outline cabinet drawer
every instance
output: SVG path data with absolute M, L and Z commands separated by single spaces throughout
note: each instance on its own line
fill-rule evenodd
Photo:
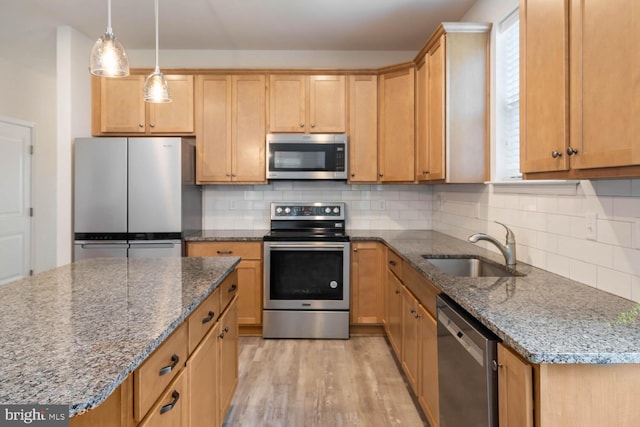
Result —
M 134 416 L 137 421 L 142 419 L 172 380 L 184 366 L 187 359 L 188 351 L 187 338 L 188 334 L 186 322 L 184 322 L 156 349 L 134 373 Z
M 405 285 L 418 299 L 421 305 L 423 305 L 432 316 L 436 317 L 436 296 L 440 293 L 439 289 L 419 272 L 411 266 L 405 265 L 403 269 L 403 281 Z
M 262 260 L 262 242 L 188 242 L 187 249 L 188 256 L 237 256 L 246 259 Z
M 187 375 L 186 370 L 182 370 L 165 391 L 160 398 L 149 412 L 148 416 L 139 425 L 139 427 L 159 427 L 172 426 L 176 427 L 188 425 L 188 410 Z
M 224 311 L 227 306 L 230 302 L 234 296 L 238 294 L 238 277 L 237 270 L 235 270 L 220 284 L 219 288 L 220 295 L 220 310 Z
M 208 296 L 196 309 L 189 317 L 188 322 L 188 344 L 189 354 L 191 354 L 208 331 L 215 323 L 221 314 L 220 305 L 220 288 L 218 288 Z
M 389 270 L 393 271 L 398 278 L 402 280 L 402 266 L 403 262 L 399 255 L 392 251 L 393 250 L 387 249 L 387 265 Z

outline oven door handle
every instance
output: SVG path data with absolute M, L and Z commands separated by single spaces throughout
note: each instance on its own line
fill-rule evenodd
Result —
M 301 244 L 270 244 L 268 247 L 271 249 L 344 249 L 346 245 L 342 244 L 324 244 L 320 245 L 316 244 L 307 245 Z

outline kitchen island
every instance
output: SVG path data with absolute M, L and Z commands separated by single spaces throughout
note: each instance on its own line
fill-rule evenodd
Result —
M 220 258 L 165 258 L 159 259 L 99 258 L 80 261 L 26 278 L 0 287 L 0 345 L 3 361 L 0 367 L 0 404 L 56 404 L 69 405 L 69 416 L 73 417 L 99 405 L 107 399 L 188 317 L 234 270 L 239 261 L 237 257 Z

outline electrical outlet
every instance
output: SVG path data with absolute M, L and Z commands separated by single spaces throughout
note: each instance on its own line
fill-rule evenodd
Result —
M 589 212 L 585 214 L 585 224 L 586 238 L 589 240 L 597 241 L 597 213 Z
M 375 210 L 384 210 L 386 209 L 386 205 L 385 200 L 373 200 L 371 203 L 372 209 Z
M 230 210 L 237 210 L 237 201 L 235 200 L 231 200 L 230 203 Z

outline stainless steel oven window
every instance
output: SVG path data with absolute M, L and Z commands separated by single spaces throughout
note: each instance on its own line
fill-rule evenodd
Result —
M 348 309 L 350 288 L 349 277 L 349 264 L 350 244 L 346 242 L 265 242 L 264 249 L 264 278 L 265 282 L 264 307 L 268 309 Z

